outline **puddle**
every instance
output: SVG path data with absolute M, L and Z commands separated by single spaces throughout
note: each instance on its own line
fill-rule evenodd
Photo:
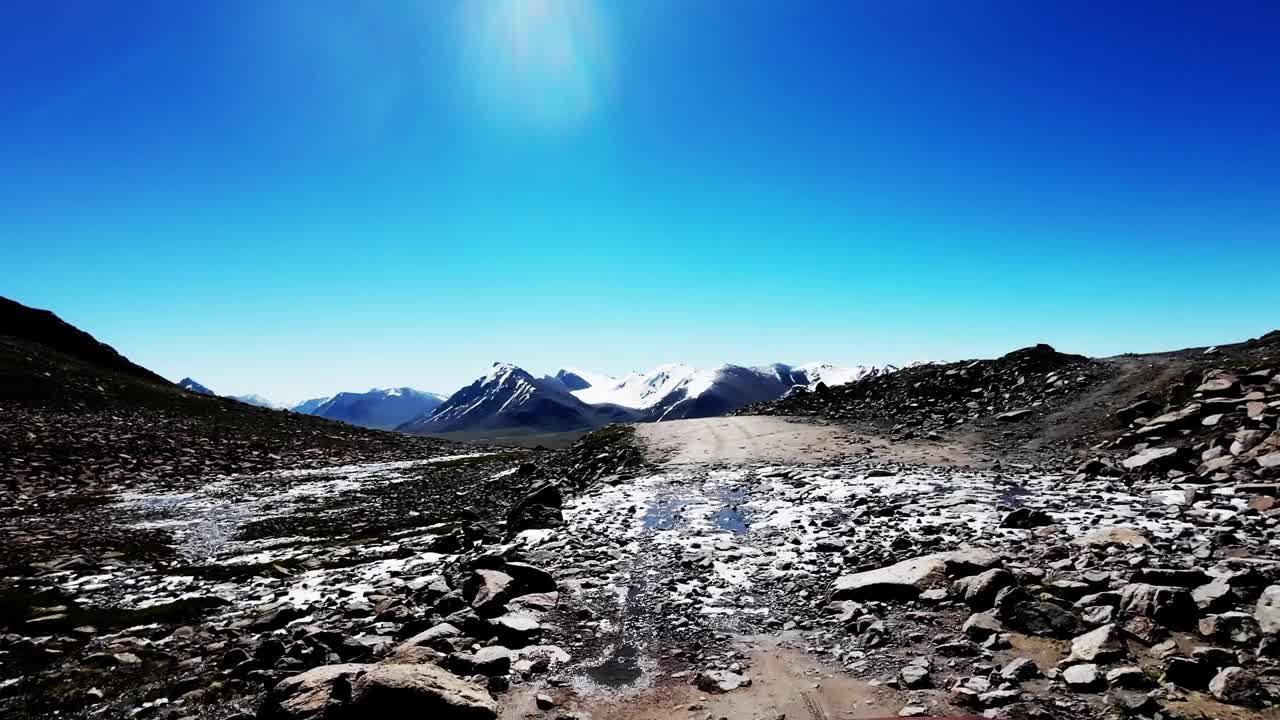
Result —
M 1014 508 L 1020 507 L 1025 501 L 1026 497 L 1030 495 L 1030 491 L 1026 488 L 1020 485 L 1009 485 L 1002 490 L 998 496 L 997 501 L 998 505 Z
M 719 510 L 712 516 L 712 520 L 717 527 L 727 530 L 735 534 L 743 534 L 749 531 L 749 525 L 745 513 L 739 508 L 735 506 L 733 507 L 726 507 Z
M 646 529 L 661 530 L 674 530 L 683 519 L 680 511 L 687 505 L 687 501 L 677 498 L 658 498 L 648 508 L 643 519 L 643 525 Z
M 735 488 L 722 494 L 723 507 L 717 511 L 711 516 L 711 520 L 715 526 L 739 535 L 747 533 L 750 528 L 747 514 L 742 510 L 742 505 L 747 499 L 747 494 L 745 490 L 740 488 Z
M 603 686 L 615 688 L 633 685 L 643 674 L 643 670 L 639 664 L 639 653 L 637 648 L 630 644 L 623 644 L 615 647 L 606 660 L 598 665 L 583 668 L 583 672 L 594 682 Z

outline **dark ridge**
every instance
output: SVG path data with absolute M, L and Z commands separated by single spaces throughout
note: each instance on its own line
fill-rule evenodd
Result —
M 0 297 L 0 334 L 38 343 L 65 354 L 104 368 L 129 374 L 153 382 L 169 384 L 166 379 L 130 361 L 110 346 L 97 340 L 87 333 L 65 322 L 51 311 L 32 308 L 7 298 Z

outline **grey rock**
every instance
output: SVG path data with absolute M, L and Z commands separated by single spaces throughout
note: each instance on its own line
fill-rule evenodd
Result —
M 1217 699 L 1225 703 L 1256 707 L 1262 706 L 1267 698 L 1267 694 L 1255 675 L 1240 667 L 1229 667 L 1220 671 L 1209 683 L 1209 691 Z
M 1088 662 L 1101 662 L 1115 659 L 1127 655 L 1127 650 L 1121 630 L 1114 624 L 1107 624 L 1073 639 L 1071 652 L 1069 660 Z
M 1097 689 L 1100 685 L 1099 669 L 1096 664 L 1086 663 L 1071 666 L 1062 671 L 1061 676 L 1063 681 L 1074 690 L 1085 691 Z

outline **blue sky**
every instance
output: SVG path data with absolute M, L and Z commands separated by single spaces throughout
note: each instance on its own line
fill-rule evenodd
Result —
M 0 294 L 57 312 L 143 364 L 175 379 L 189 373 L 220 392 L 258 392 L 281 401 L 388 384 L 451 392 L 500 359 L 545 372 L 567 364 L 616 374 L 675 360 L 697 364 L 823 361 L 845 364 L 989 356 L 1038 341 L 1089 354 L 1155 350 L 1243 339 L 1280 326 L 1280 97 L 1280 3 L 1133 3 L 498 0 L 470 2 L 66 2 L 9 7 L 0 41 Z

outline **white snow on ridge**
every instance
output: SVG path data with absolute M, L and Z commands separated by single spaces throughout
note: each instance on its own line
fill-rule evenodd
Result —
M 591 387 L 572 392 L 574 396 L 589 404 L 612 404 L 634 409 L 646 409 L 657 405 L 674 392 L 682 390 L 684 400 L 696 398 L 716 385 L 726 370 L 735 366 L 725 364 L 713 369 L 698 369 L 683 364 L 673 363 L 660 366 L 646 373 L 634 373 L 618 378 L 572 369 L 567 369 L 591 383 Z M 831 386 L 857 381 L 891 368 L 866 365 L 844 368 L 818 363 L 810 363 L 790 369 L 802 371 L 808 380 L 808 388 L 814 388 L 819 381 Z M 787 366 L 771 365 L 769 366 L 745 368 L 760 375 L 782 380 Z
M 643 409 L 653 406 L 690 379 L 698 370 L 684 364 L 665 364 L 645 373 L 632 373 L 620 379 L 608 378 L 607 384 L 595 384 L 588 375 L 578 374 L 589 382 L 593 382 L 592 387 L 572 392 L 575 397 L 589 404 L 613 404 L 635 409 Z
M 842 368 L 820 363 L 806 363 L 795 368 L 805 372 L 809 379 L 809 387 L 814 388 L 819 381 L 829 386 L 841 385 L 861 380 L 869 376 L 877 374 L 891 368 L 871 365 L 860 365 L 848 368 Z

